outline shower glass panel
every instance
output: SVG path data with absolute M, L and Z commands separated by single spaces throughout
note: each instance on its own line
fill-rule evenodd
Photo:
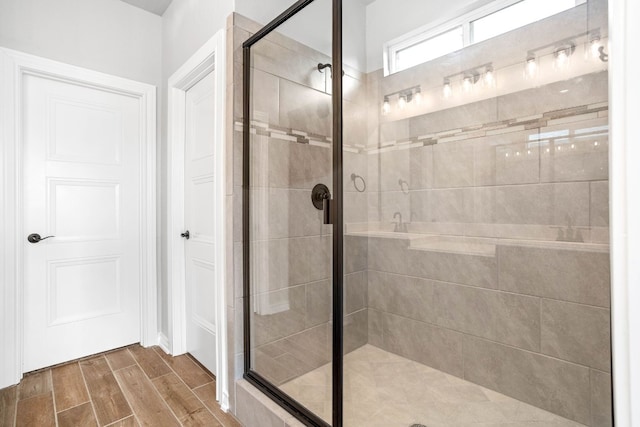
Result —
M 287 394 L 292 401 L 301 401 L 305 395 L 313 401 L 305 406 L 307 410 L 319 416 L 331 415 L 331 338 L 332 293 L 331 280 L 332 226 L 324 221 L 323 194 L 329 197 L 333 188 L 331 150 L 332 144 L 331 67 L 319 69 L 318 64 L 331 64 L 331 0 L 316 0 L 250 46 L 249 177 L 249 273 L 250 373 L 278 392 Z M 291 384 L 293 380 L 317 369 L 329 372 L 325 389 Z M 311 196 L 315 187 L 318 191 L 315 205 Z
M 610 383 L 611 379 L 609 290 L 607 0 L 571 1 L 559 9 L 554 1 L 512 2 L 514 9 L 533 2 L 539 13 L 520 16 L 518 29 L 506 21 L 494 26 L 496 35 L 473 44 L 473 27 L 485 16 L 510 15 L 504 2 L 480 2 L 484 8 L 462 7 L 462 2 L 443 3 L 379 0 L 362 4 L 343 2 L 344 80 L 345 265 L 357 264 L 345 282 L 346 305 L 344 375 L 344 426 L 485 425 L 612 426 Z M 407 60 L 416 65 L 393 74 L 393 53 L 461 26 L 465 34 L 464 48 Z M 348 177 L 361 175 L 368 185 L 362 193 Z

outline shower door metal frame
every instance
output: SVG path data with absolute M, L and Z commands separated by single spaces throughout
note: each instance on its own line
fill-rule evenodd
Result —
M 321 427 L 330 427 L 327 423 L 251 368 L 251 327 L 250 323 L 251 303 L 250 262 L 250 170 L 251 64 L 251 47 L 256 43 L 313 2 L 315 0 L 299 0 L 244 42 L 242 46 L 243 50 L 243 212 L 242 220 L 243 230 L 243 268 L 244 378 L 306 425 Z M 333 226 L 332 277 L 332 427 L 343 427 L 343 283 L 344 279 L 343 254 L 344 233 L 343 208 L 343 112 L 342 104 L 343 83 L 341 79 L 332 79 L 333 137 L 332 167 L 333 173 L 333 195 L 330 212 Z M 342 0 L 332 0 L 332 70 L 342 70 Z

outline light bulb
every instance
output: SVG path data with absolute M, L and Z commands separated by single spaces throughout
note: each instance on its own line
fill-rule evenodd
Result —
M 574 50 L 574 45 L 566 45 L 556 50 L 554 54 L 555 56 L 554 67 L 559 70 L 565 70 L 568 68 L 570 61 L 570 57 Z
M 490 87 L 494 85 L 495 81 L 494 72 L 492 67 L 487 67 L 487 68 L 484 75 L 484 81 L 486 85 Z
M 589 44 L 585 50 L 585 56 L 589 59 L 599 59 L 600 57 L 600 48 L 602 45 L 600 38 L 597 34 L 590 40 Z
M 384 99 L 382 107 L 382 111 L 383 115 L 384 115 L 388 114 L 391 110 L 391 108 L 388 96 L 385 96 Z
M 531 56 L 526 59 L 525 67 L 525 71 L 524 74 L 526 79 L 532 79 L 536 77 L 538 69 L 536 58 L 532 56 Z
M 445 79 L 443 87 L 443 95 L 445 99 L 447 99 L 451 97 L 453 92 L 452 93 L 452 89 L 451 84 L 449 79 Z
M 422 102 L 422 98 L 421 89 L 419 88 L 417 88 L 415 93 L 414 95 L 414 99 L 417 105 L 420 105 Z
M 399 96 L 398 103 L 398 107 L 402 110 L 406 107 L 407 99 L 406 95 L 402 94 Z
M 568 56 L 567 51 L 564 49 L 557 52 L 555 62 L 556 68 L 563 69 L 567 64 L 568 60 Z
M 465 93 L 466 92 L 467 93 L 471 91 L 473 87 L 473 81 L 471 76 L 465 76 L 463 80 L 462 86 Z

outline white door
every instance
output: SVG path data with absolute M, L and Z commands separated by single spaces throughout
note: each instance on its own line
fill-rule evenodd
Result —
M 25 372 L 140 341 L 140 292 L 141 270 L 140 264 L 141 190 L 140 184 L 141 134 L 141 108 L 139 99 L 104 90 L 44 77 L 25 75 L 23 89 L 24 193 L 24 346 L 24 367 Z M 26 236 L 32 233 L 52 237 L 37 243 L 29 243 Z
M 215 161 L 214 156 L 215 142 L 215 73 L 211 72 L 186 92 L 185 193 L 185 223 L 190 238 L 185 240 L 187 347 L 187 351 L 214 374 L 216 373 L 216 305 L 215 256 L 216 252 L 215 239 L 215 215 L 219 215 L 221 207 L 215 204 L 216 197 L 214 185 Z

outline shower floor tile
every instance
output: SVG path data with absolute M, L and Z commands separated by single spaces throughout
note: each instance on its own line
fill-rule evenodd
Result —
M 344 356 L 344 425 L 350 427 L 406 427 L 416 423 L 432 427 L 440 426 L 565 427 L 582 425 L 475 384 L 369 345 L 366 345 Z M 281 389 L 327 421 L 331 421 L 331 363 L 281 385 Z

